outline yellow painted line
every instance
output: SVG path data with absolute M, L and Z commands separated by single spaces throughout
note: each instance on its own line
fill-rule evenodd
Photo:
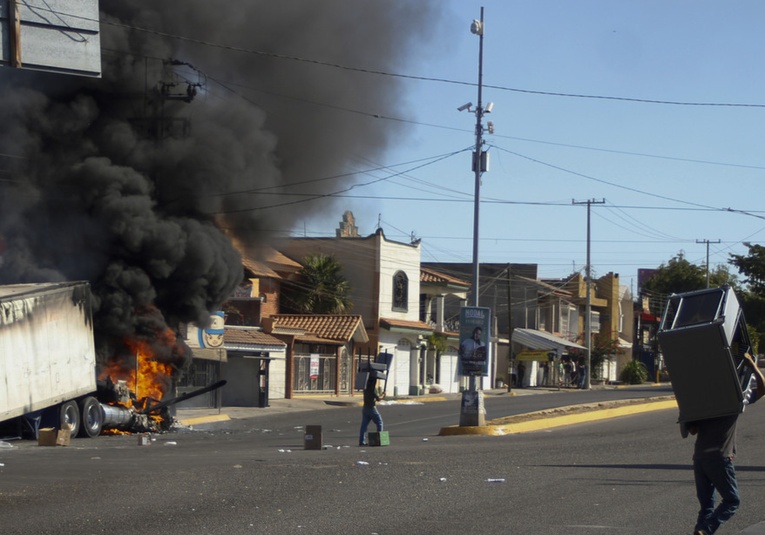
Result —
M 665 401 L 640 404 L 626 405 L 621 407 L 550 417 L 543 417 L 533 420 L 510 424 L 479 426 L 452 426 L 440 429 L 439 436 L 470 435 L 477 435 L 500 436 L 548 429 L 581 423 L 597 421 L 617 417 L 673 408 L 677 408 L 676 400 L 669 400 Z
M 226 414 L 220 414 L 216 415 L 206 416 L 200 417 L 183 419 L 178 421 L 183 425 L 194 425 L 207 423 L 211 423 L 230 420 L 230 417 Z

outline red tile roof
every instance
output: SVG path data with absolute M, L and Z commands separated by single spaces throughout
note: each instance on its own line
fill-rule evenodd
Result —
M 302 269 L 302 265 L 286 256 L 280 252 L 271 248 L 264 248 L 258 252 L 257 256 L 248 255 L 240 251 L 242 255 L 242 263 L 244 267 L 254 275 L 260 277 L 266 277 L 279 279 L 282 278 L 280 273 L 296 273 Z
M 461 279 L 427 268 L 421 267 L 420 270 L 420 281 L 426 283 L 452 284 L 465 287 L 467 290 L 470 286 L 470 283 Z
M 282 278 L 279 274 L 263 262 L 243 257 L 242 259 L 242 263 L 246 270 L 256 277 L 265 277 L 277 279 Z
M 402 320 L 393 318 L 380 318 L 380 323 L 381 327 L 392 329 L 397 329 L 432 332 L 435 331 L 433 327 L 425 322 L 419 321 Z
M 286 346 L 284 342 L 255 328 L 237 328 L 228 326 L 224 328 L 224 344 L 231 344 L 235 345 L 240 344 L 277 347 L 282 348 Z
M 354 339 L 360 342 L 368 342 L 368 336 L 363 324 L 361 315 L 309 314 L 278 314 L 271 316 L 273 323 L 272 332 L 282 334 L 298 334 L 299 339 L 307 341 L 306 337 L 313 334 L 315 338 L 321 339 L 346 342 Z

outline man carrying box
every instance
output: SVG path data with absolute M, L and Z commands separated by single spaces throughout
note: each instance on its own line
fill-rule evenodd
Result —
M 695 484 L 700 508 L 695 528 L 694 535 L 712 535 L 722 524 L 733 516 L 739 507 L 740 499 L 733 459 L 736 452 L 736 425 L 739 414 L 725 416 L 686 423 L 689 434 L 696 435 L 693 461 Z M 753 403 L 765 394 L 765 378 L 750 354 L 746 352 L 743 363 L 752 370 L 752 378 L 756 383 L 756 388 L 745 403 Z M 719 493 L 721 500 L 715 509 L 714 491 Z
M 366 446 L 365 435 L 370 421 L 374 421 L 377 428 L 378 433 L 383 431 L 383 421 L 381 416 L 376 407 L 376 403 L 386 396 L 384 392 L 380 393 L 377 388 L 377 379 L 376 372 L 372 371 L 369 375 L 364 391 L 364 399 L 362 413 L 362 421 L 360 429 L 359 446 Z

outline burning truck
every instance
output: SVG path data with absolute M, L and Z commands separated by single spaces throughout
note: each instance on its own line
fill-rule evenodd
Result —
M 72 436 L 95 437 L 102 433 L 159 432 L 168 431 L 173 420 L 168 408 L 177 403 L 223 386 L 223 381 L 176 398 L 165 399 L 172 390 L 172 380 L 177 371 L 172 364 L 159 362 L 152 357 L 150 344 L 138 340 L 127 343 L 132 359 L 112 358 L 103 363 L 98 362 L 94 341 L 90 285 L 86 282 L 0 285 L 0 380 L 6 387 L 0 391 L 0 423 L 16 418 L 29 422 L 35 434 L 41 423 L 62 428 L 69 425 Z

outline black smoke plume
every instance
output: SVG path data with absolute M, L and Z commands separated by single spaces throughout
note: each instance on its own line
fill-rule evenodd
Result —
M 95 296 L 95 323 L 100 354 L 116 352 L 114 342 L 129 336 L 152 340 L 158 333 L 183 322 L 202 321 L 229 296 L 243 276 L 239 250 L 255 256 L 274 229 L 290 229 L 298 214 L 328 209 L 327 203 L 315 202 L 268 207 L 297 200 L 273 193 L 326 194 L 349 184 L 350 178 L 327 179 L 347 172 L 349 161 L 358 156 L 373 159 L 404 134 L 400 122 L 376 120 L 359 111 L 400 117 L 406 110 L 401 79 L 318 64 L 325 63 L 399 73 L 415 66 L 405 61 L 414 48 L 427 42 L 429 29 L 437 26 L 439 10 L 436 0 L 306 0 L 274 1 L 123 0 L 101 2 L 102 79 L 0 68 L 0 283 L 90 280 Z

